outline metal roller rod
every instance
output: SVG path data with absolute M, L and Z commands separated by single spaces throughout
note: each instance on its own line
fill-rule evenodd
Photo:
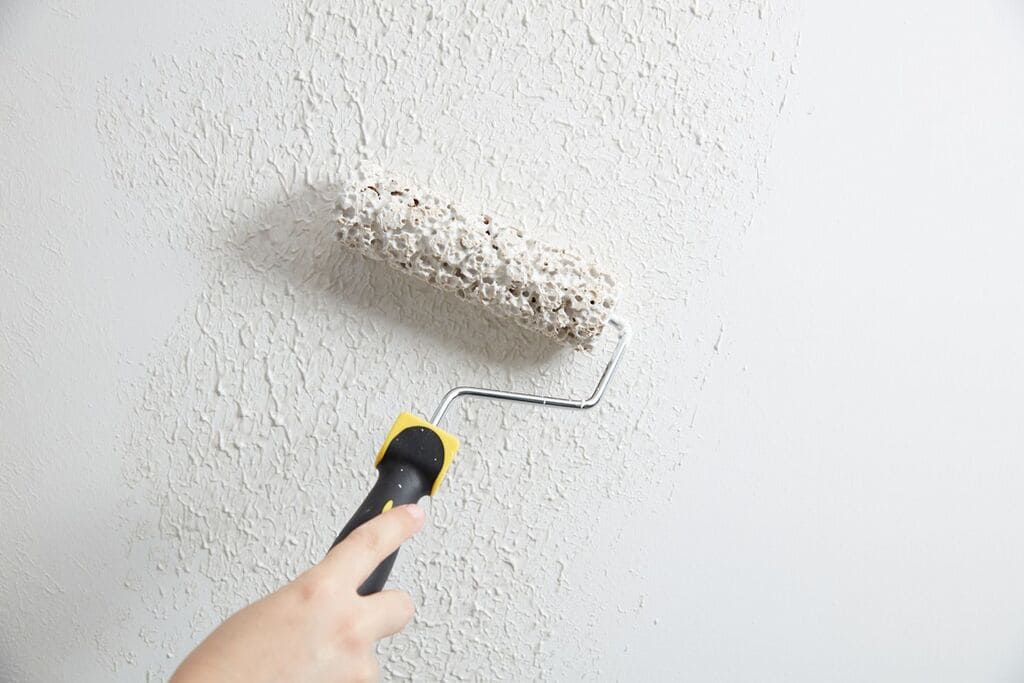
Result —
M 618 338 L 615 348 L 590 398 L 580 400 L 506 391 L 476 387 L 455 387 L 445 394 L 430 420 L 433 425 L 439 425 L 449 407 L 456 399 L 466 396 L 527 403 L 538 405 L 577 409 L 588 409 L 600 402 L 611 378 L 619 363 L 624 350 L 631 336 L 630 328 L 626 322 L 616 316 L 610 316 L 607 322 L 617 329 Z

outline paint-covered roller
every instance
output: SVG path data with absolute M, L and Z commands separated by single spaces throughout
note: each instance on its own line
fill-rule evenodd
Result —
M 436 494 L 459 445 L 458 439 L 437 427 L 450 404 L 459 397 L 471 396 L 585 410 L 599 403 L 629 339 L 628 326 L 611 312 L 615 301 L 614 280 L 605 270 L 570 251 L 529 238 L 519 228 L 500 225 L 485 214 L 463 212 L 449 202 L 386 176 L 358 178 L 340 191 L 335 228 L 340 242 L 369 258 L 386 263 L 436 287 L 483 306 L 498 316 L 512 319 L 530 330 L 582 349 L 590 349 L 599 335 L 609 326 L 615 328 L 619 338 L 593 393 L 586 399 L 561 398 L 475 387 L 456 387 L 447 393 L 429 420 L 402 412 L 392 427 L 374 461 L 379 475 L 374 487 L 335 540 L 335 546 L 360 525 L 392 507 L 417 501 L 423 496 Z M 375 570 L 358 591 L 363 595 L 382 590 L 397 555 L 397 551 Z
M 613 279 L 607 272 L 573 252 L 529 238 L 517 227 L 499 224 L 486 214 L 465 212 L 432 194 L 383 177 L 352 184 L 344 190 L 338 202 L 337 237 L 344 245 L 464 299 L 486 306 L 494 314 L 514 320 L 523 326 L 570 345 L 588 349 L 605 328 L 615 302 Z

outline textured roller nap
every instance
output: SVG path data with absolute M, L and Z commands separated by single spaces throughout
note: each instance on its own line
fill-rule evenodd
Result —
M 338 202 L 337 235 L 342 243 L 370 258 L 381 261 L 468 300 L 485 305 L 496 314 L 516 320 L 525 327 L 574 346 L 589 348 L 606 324 L 614 303 L 614 284 L 610 275 L 572 252 L 525 237 L 520 229 L 496 224 L 489 216 L 463 212 L 448 202 L 393 180 L 370 179 L 352 183 L 342 191 Z

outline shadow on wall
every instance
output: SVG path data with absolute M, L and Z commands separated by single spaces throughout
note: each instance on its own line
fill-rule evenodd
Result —
M 236 237 L 229 244 L 242 261 L 258 273 L 283 276 L 294 293 L 320 297 L 327 314 L 356 319 L 351 323 L 368 336 L 378 334 L 383 348 L 388 332 L 397 330 L 423 339 L 422 346 L 448 348 L 470 359 L 510 369 L 525 369 L 550 362 L 555 356 L 574 353 L 568 348 L 517 326 L 514 322 L 494 316 L 484 308 L 449 295 L 389 267 L 386 263 L 371 261 L 338 245 L 333 227 L 337 190 L 327 184 L 294 192 L 279 201 L 268 202 L 234 231 Z

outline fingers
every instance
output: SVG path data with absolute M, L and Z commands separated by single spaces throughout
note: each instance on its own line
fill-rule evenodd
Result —
M 424 512 L 417 504 L 399 506 L 381 514 L 357 528 L 343 541 L 330 551 L 324 562 L 331 570 L 355 581 L 357 586 L 362 583 L 377 566 L 403 543 L 423 527 L 424 519 Z
M 387 590 L 361 599 L 360 601 L 367 631 L 375 641 L 399 633 L 411 620 L 414 613 L 414 606 L 410 596 L 405 592 L 398 590 Z

